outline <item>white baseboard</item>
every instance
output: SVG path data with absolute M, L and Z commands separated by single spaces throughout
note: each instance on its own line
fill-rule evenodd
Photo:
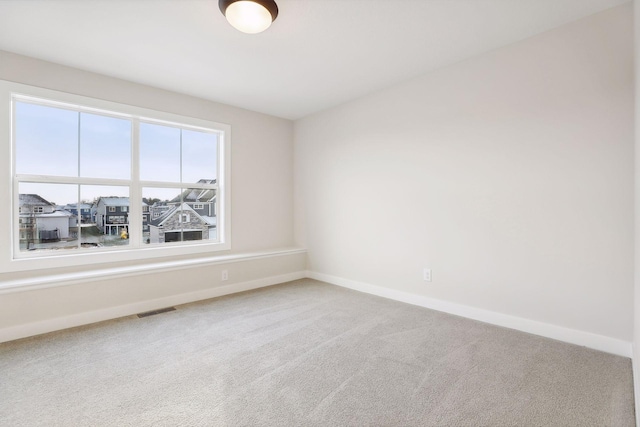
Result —
M 630 342 L 595 334 L 490 311 L 400 291 L 311 271 L 299 271 L 291 273 L 263 278 L 181 294 L 88 312 L 9 327 L 0 329 L 0 342 L 4 342 L 78 326 L 89 324 L 162 308 L 221 296 L 278 284 L 307 277 L 343 287 L 431 309 L 562 341 L 626 357 L 632 357 L 632 346 Z M 635 388 L 640 391 L 640 366 L 633 364 Z M 640 392 L 635 396 L 640 406 Z M 640 358 L 640 348 L 635 354 Z
M 273 285 L 307 277 L 305 270 L 291 273 L 268 277 L 255 280 L 215 287 L 197 291 L 144 301 L 88 312 L 82 313 L 0 329 L 0 342 L 4 342 L 41 334 L 89 324 L 158 309 L 207 299 Z
M 636 413 L 636 426 L 640 426 L 640 343 L 634 343 L 632 350 L 632 368 L 634 388 L 634 394 Z
M 630 342 L 582 331 L 500 313 L 409 293 L 369 284 L 320 273 L 308 271 L 307 277 L 343 287 L 403 302 L 484 322 L 578 345 L 625 357 L 632 357 L 632 346 Z

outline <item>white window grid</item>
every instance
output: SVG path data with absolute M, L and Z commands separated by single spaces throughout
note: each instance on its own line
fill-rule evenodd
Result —
M 14 205 L 18 205 L 19 183 L 43 183 L 78 184 L 78 194 L 82 185 L 129 186 L 129 200 L 142 200 L 142 187 L 174 188 L 181 193 L 186 189 L 215 190 L 216 194 L 221 194 L 222 188 L 219 183 L 224 177 L 225 162 L 221 146 L 225 138 L 225 131 L 218 129 L 207 128 L 181 123 L 110 111 L 74 104 L 70 104 L 43 98 L 13 94 L 12 99 L 13 107 L 17 101 L 80 112 L 85 112 L 110 117 L 127 118 L 132 122 L 131 167 L 131 179 L 94 178 L 20 174 L 14 173 L 13 185 Z M 218 134 L 217 155 L 217 178 L 214 184 L 171 182 L 143 181 L 139 179 L 139 127 L 140 123 L 154 124 L 182 129 L 208 132 Z M 14 227 L 14 247 L 13 255 L 14 259 L 44 257 L 52 254 L 35 252 L 21 253 L 19 247 L 19 240 L 20 234 L 18 228 Z M 150 245 L 142 245 L 143 221 L 129 229 L 133 237 L 130 242 L 133 249 L 144 249 Z M 123 247 L 87 248 L 81 248 L 81 239 L 77 239 L 79 252 L 100 252 L 121 251 Z M 216 240 L 196 241 L 189 241 L 189 245 L 207 245 L 223 243 L 223 235 L 219 227 Z M 142 207 L 134 203 L 131 213 L 140 218 Z M 230 219 L 220 217 L 221 213 L 217 208 L 215 213 L 218 218 L 219 224 Z M 34 207 L 33 212 L 44 212 L 43 207 Z M 170 245 L 177 246 L 184 242 L 173 242 L 162 246 Z M 12 159 L 12 167 L 15 172 L 15 153 Z M 109 212 L 115 212 L 115 207 L 109 206 Z M 160 216 L 161 212 L 154 212 L 154 218 Z M 22 208 L 17 208 L 13 212 L 20 213 Z M 15 140 L 12 140 L 12 146 L 15 146 Z

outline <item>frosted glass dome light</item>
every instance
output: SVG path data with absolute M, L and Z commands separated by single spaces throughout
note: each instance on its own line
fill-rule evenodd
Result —
M 274 0 L 219 0 L 219 7 L 229 23 L 235 28 L 244 33 L 253 34 L 259 33 L 267 29 L 276 18 L 278 14 L 278 8 Z

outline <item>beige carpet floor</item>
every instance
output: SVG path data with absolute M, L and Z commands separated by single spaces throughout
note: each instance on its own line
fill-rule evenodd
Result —
M 0 344 L 0 426 L 473 426 L 634 426 L 634 414 L 631 363 L 628 359 L 352 291 L 312 280 L 304 280 L 181 306 L 177 310 L 145 318 L 129 317 L 7 343 Z

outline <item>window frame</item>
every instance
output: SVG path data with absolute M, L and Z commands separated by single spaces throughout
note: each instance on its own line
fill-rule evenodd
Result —
M 0 109 L 0 143 L 5 137 L 9 149 L 10 191 L 6 222 L 10 225 L 0 232 L 0 238 L 4 237 L 11 242 L 10 248 L 0 249 L 0 266 L 6 271 L 19 271 L 81 265 L 89 263 L 108 263 L 223 251 L 231 249 L 230 167 L 231 163 L 231 126 L 227 124 L 186 116 L 30 86 L 0 80 L 0 101 L 5 103 Z M 218 241 L 193 241 L 156 245 L 150 245 L 142 243 L 143 225 L 142 219 L 132 229 L 128 246 L 77 249 L 74 253 L 50 253 L 58 251 L 26 252 L 19 250 L 20 233 L 19 226 L 19 182 L 32 182 L 95 185 L 122 185 L 122 181 L 129 181 L 129 195 L 130 205 L 127 214 L 134 218 L 142 218 L 142 187 L 150 186 L 175 188 L 179 191 L 188 188 L 198 188 L 199 184 L 187 183 L 146 182 L 139 179 L 139 158 L 140 154 L 139 123 L 144 122 L 218 134 L 217 181 L 215 185 L 219 202 L 217 231 Z M 52 176 L 20 175 L 16 174 L 15 119 L 15 101 L 34 103 L 57 108 L 128 119 L 132 121 L 131 176 L 129 180 L 70 177 L 57 178 Z

